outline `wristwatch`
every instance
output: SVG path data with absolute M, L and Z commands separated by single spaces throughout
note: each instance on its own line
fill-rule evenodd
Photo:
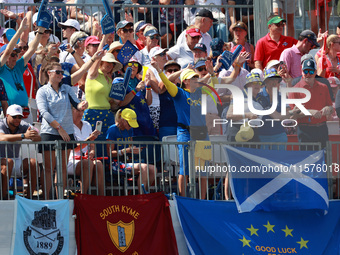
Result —
M 22 140 L 23 139 L 25 139 L 25 134 L 23 132 L 21 135 Z

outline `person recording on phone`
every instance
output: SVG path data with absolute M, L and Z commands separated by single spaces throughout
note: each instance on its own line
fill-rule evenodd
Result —
M 112 171 L 120 171 L 124 173 L 126 172 L 131 175 L 139 174 L 138 183 L 140 194 L 142 194 L 141 184 L 144 184 L 146 190 L 148 190 L 149 185 L 153 184 L 155 177 L 156 168 L 153 164 L 148 164 L 135 162 L 131 162 L 132 154 L 135 154 L 134 159 L 138 160 L 138 156 L 140 152 L 143 148 L 135 147 L 137 146 L 129 147 L 123 144 L 109 143 L 107 146 L 107 154 L 113 158 L 112 163 L 113 161 Z M 139 127 L 137 120 L 137 116 L 134 110 L 127 108 L 123 110 L 118 110 L 115 117 L 115 124 L 109 127 L 106 136 L 107 140 L 110 141 L 117 142 L 132 141 L 132 137 L 134 136 L 133 129 Z
M 280 61 L 282 61 L 286 64 L 288 73 L 292 78 L 295 78 L 301 76 L 302 71 L 301 66 L 301 58 L 303 55 L 308 54 L 311 49 L 315 48 L 320 46 L 317 41 L 317 37 L 316 37 L 315 33 L 310 30 L 304 30 L 299 35 L 297 44 L 292 46 L 291 48 L 286 49 L 281 53 L 280 57 Z
M 104 195 L 104 184 L 103 169 L 103 165 L 101 161 L 95 158 L 95 144 L 86 144 L 82 143 L 77 147 L 73 150 L 71 150 L 67 168 L 68 175 L 75 175 L 81 178 L 82 188 L 80 193 L 85 194 L 90 193 L 88 189 L 90 185 L 97 186 L 98 191 L 97 195 Z M 84 111 L 85 110 L 77 110 L 76 108 L 72 108 L 74 135 L 75 140 L 80 141 L 93 141 L 97 138 L 101 131 L 101 122 L 98 122 L 96 129 L 92 133 L 92 128 L 90 124 L 86 121 L 81 121 Z

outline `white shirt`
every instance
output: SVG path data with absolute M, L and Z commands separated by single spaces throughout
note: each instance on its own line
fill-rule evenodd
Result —
M 176 44 L 175 46 L 171 47 L 167 53 L 169 56 L 179 64 L 180 64 L 182 68 L 188 64 L 194 62 L 194 58 L 193 53 L 190 49 L 185 41 L 183 44 Z
M 74 136 L 76 141 L 85 141 L 85 139 L 89 137 L 92 132 L 92 128 L 89 122 L 85 121 L 82 121 L 83 125 L 81 131 L 74 123 Z M 77 156 L 79 156 L 81 155 L 80 151 L 76 152 L 73 154 L 73 150 L 71 150 L 70 157 L 68 158 L 73 159 L 73 155 Z M 88 147 L 87 146 L 82 149 L 83 154 L 84 153 L 86 153 L 88 149 Z

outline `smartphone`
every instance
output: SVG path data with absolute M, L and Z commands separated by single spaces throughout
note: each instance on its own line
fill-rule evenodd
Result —
M 96 131 L 97 129 L 100 133 L 102 129 L 102 121 L 97 121 L 96 124 Z
M 279 66 L 281 67 L 285 65 L 285 62 L 284 61 L 280 61 Z

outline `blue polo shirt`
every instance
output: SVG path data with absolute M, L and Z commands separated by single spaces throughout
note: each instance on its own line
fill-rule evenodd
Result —
M 17 104 L 21 106 L 26 107 L 28 106 L 28 96 L 25 88 L 23 79 L 23 75 L 27 67 L 27 64 L 25 67 L 24 62 L 24 58 L 22 57 L 18 60 L 17 60 L 16 64 L 13 69 L 11 69 L 5 64 L 4 66 L 0 67 L 0 76 L 3 80 L 8 99 L 8 105 Z
M 132 127 L 130 130 L 120 130 L 115 123 L 114 125 L 110 126 L 106 134 L 106 138 L 107 140 L 116 141 L 122 141 L 120 142 L 127 141 L 132 141 L 132 138 L 134 135 Z M 119 144 L 117 150 L 121 150 L 125 147 L 127 147 L 121 144 Z

